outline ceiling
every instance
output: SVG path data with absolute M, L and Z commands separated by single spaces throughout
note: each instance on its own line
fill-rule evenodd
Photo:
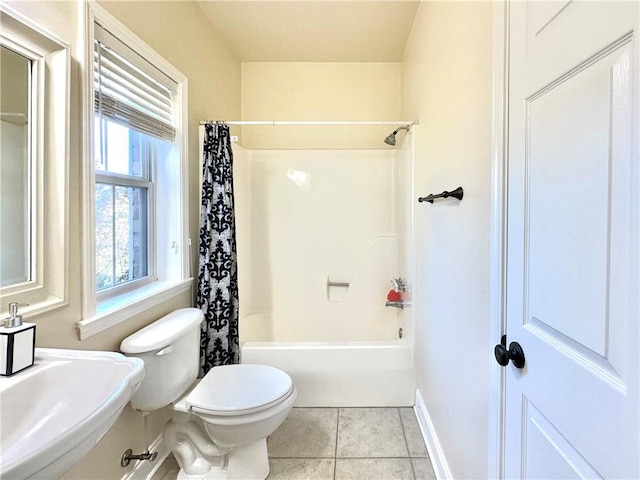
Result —
M 329 0 L 289 0 L 279 1 L 261 0 L 200 0 L 199 4 L 215 28 L 241 62 L 397 62 L 401 61 L 407 39 L 419 4 L 419 0 L 359 0 L 351 1 Z

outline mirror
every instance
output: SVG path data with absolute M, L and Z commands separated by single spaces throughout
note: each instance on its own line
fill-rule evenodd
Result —
M 31 60 L 1 45 L 0 58 L 0 140 L 0 288 L 30 281 L 30 213 L 31 209 L 30 166 L 30 122 Z
M 12 301 L 28 305 L 20 311 L 27 317 L 56 309 L 68 304 L 68 244 L 68 157 L 70 110 L 70 46 L 11 7 L 0 1 L 0 176 L 0 313 L 1 317 Z

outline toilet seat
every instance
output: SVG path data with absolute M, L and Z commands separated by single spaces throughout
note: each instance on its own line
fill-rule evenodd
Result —
M 291 395 L 294 389 L 292 381 L 288 374 L 276 368 L 264 365 L 240 364 L 215 367 L 210 370 L 192 391 L 185 398 L 186 407 L 194 412 L 208 415 L 231 416 L 245 415 L 268 409 L 282 402 Z

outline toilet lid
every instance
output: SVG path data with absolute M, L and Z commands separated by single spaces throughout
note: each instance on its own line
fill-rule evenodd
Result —
M 293 389 L 293 383 L 288 374 L 276 368 L 263 365 L 241 364 L 215 367 L 210 370 L 199 383 L 188 395 L 186 399 L 187 407 L 219 415 L 234 415 L 251 413 L 265 409 L 287 397 Z

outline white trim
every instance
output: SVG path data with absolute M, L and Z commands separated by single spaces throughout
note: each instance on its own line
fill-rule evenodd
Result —
M 493 11 L 493 107 L 492 171 L 490 233 L 490 345 L 499 343 L 501 336 L 506 333 L 506 320 L 505 313 L 506 291 L 507 174 L 508 110 L 508 19 L 509 5 L 508 0 L 494 2 Z M 488 465 L 487 478 L 504 478 L 504 432 L 505 412 L 504 408 L 505 392 L 505 369 L 496 363 L 492 363 L 489 391 L 488 434 Z
M 448 480 L 453 478 L 436 433 L 420 391 L 416 388 L 415 397 L 415 404 L 414 409 L 421 432 L 427 448 L 434 471 L 438 480 Z
M 160 434 L 149 447 L 149 452 L 157 452 L 157 457 L 153 462 L 147 461 L 135 461 L 133 465 L 123 476 L 120 480 L 150 480 L 171 452 L 168 446 L 163 440 L 162 434 Z
M 180 106 L 176 113 L 179 117 L 177 121 L 176 139 L 181 139 L 178 146 L 180 150 L 181 160 L 180 164 L 181 182 L 181 197 L 180 201 L 182 202 L 181 217 L 179 224 L 180 231 L 179 236 L 182 242 L 182 247 L 181 251 L 182 255 L 181 270 L 182 278 L 191 278 L 191 242 L 189 228 L 189 171 L 188 167 L 189 163 L 188 126 L 188 80 L 186 76 L 179 74 L 178 85 L 178 95 Z
M 31 281 L 0 288 L 0 295 L 3 305 L 9 302 L 29 303 L 29 307 L 21 310 L 25 318 L 68 305 L 69 291 L 69 221 L 69 208 L 68 204 L 70 95 L 70 45 L 6 5 L 0 3 L 2 15 L 1 44 L 30 59 L 33 65 L 32 105 L 31 112 L 32 118 L 31 163 L 33 167 L 31 176 L 35 175 L 32 195 L 31 254 L 36 267 L 32 269 Z
M 82 212 L 83 241 L 82 248 L 83 267 L 82 290 L 82 318 L 89 318 L 95 314 L 97 305 L 95 261 L 90 260 L 89 252 L 95 252 L 95 180 L 95 165 L 88 160 L 93 157 L 94 145 L 93 124 L 94 110 L 93 87 L 93 57 L 94 53 L 92 41 L 94 34 L 94 16 L 86 1 L 78 1 L 79 12 L 78 39 L 79 56 L 85 66 L 85 77 L 81 83 L 82 101 L 82 122 L 83 130 L 82 135 L 84 148 L 82 152 L 82 203 L 83 207 Z M 78 330 L 79 339 L 81 338 L 80 331 Z
M 127 320 L 157 305 L 191 289 L 192 279 L 173 282 L 165 281 L 158 281 L 122 296 L 116 297 L 117 307 L 112 308 L 107 311 L 76 322 L 76 331 L 79 340 L 84 340 L 110 327 Z

